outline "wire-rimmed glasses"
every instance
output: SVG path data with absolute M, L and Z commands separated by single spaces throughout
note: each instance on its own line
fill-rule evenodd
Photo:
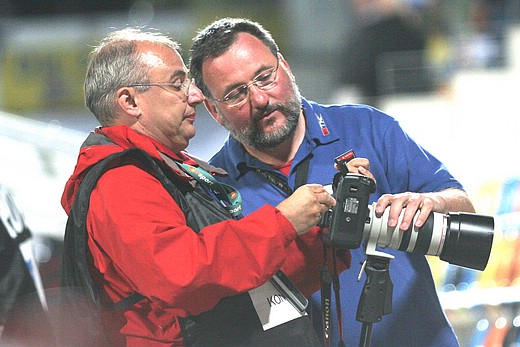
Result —
M 275 67 L 267 69 L 263 71 L 253 78 L 251 82 L 236 87 L 229 92 L 221 99 L 211 98 L 215 101 L 223 103 L 229 106 L 237 106 L 243 103 L 247 99 L 249 95 L 249 90 L 252 85 L 261 90 L 268 90 L 272 88 L 276 85 L 277 73 L 279 66 L 279 58 Z
M 128 87 L 147 87 L 156 86 L 161 88 L 171 93 L 177 94 L 182 91 L 185 96 L 188 96 L 190 87 L 193 83 L 193 79 L 186 79 L 183 81 L 178 80 L 174 82 L 169 82 L 153 83 L 151 82 L 147 83 L 141 82 L 129 84 Z

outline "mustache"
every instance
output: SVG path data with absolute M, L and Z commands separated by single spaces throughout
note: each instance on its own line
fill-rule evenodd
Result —
M 282 103 L 274 103 L 276 104 L 271 104 L 264 107 L 264 108 L 260 109 L 253 113 L 252 118 L 253 122 L 261 119 L 265 117 L 265 115 L 269 114 L 277 110 L 282 111 L 280 112 L 285 113 L 287 109 L 286 108 Z

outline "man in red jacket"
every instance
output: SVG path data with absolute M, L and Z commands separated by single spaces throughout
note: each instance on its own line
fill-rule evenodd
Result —
M 86 104 L 102 125 L 91 133 L 81 148 L 75 170 L 65 187 L 61 203 L 71 219 L 78 222 L 75 200 L 87 207 L 85 227 L 87 274 L 65 269 L 65 277 L 79 278 L 77 285 L 91 275 L 97 290 L 115 304 L 138 294 L 140 299 L 124 307 L 118 335 L 109 337 L 109 345 L 146 346 L 218 345 L 285 345 L 312 346 L 320 345 L 304 311 L 289 305 L 287 293 L 280 292 L 269 280 L 282 269 L 306 298 L 319 289 L 319 274 L 322 263 L 322 245 L 317 225 L 321 214 L 336 203 L 321 185 L 304 185 L 276 207 L 266 205 L 244 218 L 240 218 L 240 193 L 227 186 L 221 186 L 215 178 L 220 171 L 192 158 L 184 151 L 195 132 L 195 107 L 203 101 L 203 94 L 190 80 L 176 43 L 164 36 L 135 29 L 126 29 L 111 34 L 91 53 L 85 84 Z M 89 197 L 78 193 L 89 172 L 105 158 L 137 148 L 151 162 L 129 161 L 109 167 L 94 184 Z M 69 241 L 81 233 L 76 223 L 67 223 L 65 256 L 75 269 L 81 268 L 78 245 Z M 160 170 L 175 187 L 169 191 L 159 177 Z M 266 309 L 272 316 L 265 317 Z

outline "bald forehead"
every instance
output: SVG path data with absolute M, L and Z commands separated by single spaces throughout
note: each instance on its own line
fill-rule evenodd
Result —
M 139 42 L 137 45 L 137 51 L 140 56 L 142 60 L 147 66 L 154 67 L 162 67 L 166 65 L 174 63 L 178 63 L 183 64 L 182 59 L 178 51 L 170 47 L 161 44 L 148 42 Z

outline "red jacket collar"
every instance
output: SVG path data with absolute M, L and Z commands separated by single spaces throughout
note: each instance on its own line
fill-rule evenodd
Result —
M 142 149 L 153 158 L 165 162 L 159 153 L 159 151 L 175 160 L 195 166 L 199 165 L 184 152 L 175 153 L 165 146 L 151 137 L 138 133 L 126 125 L 119 125 L 115 126 L 95 128 L 94 132 L 106 136 L 111 142 L 99 143 L 85 143 L 80 150 L 77 163 L 73 173 L 66 183 L 61 202 L 63 207 L 67 213 L 71 208 L 77 191 L 84 175 L 89 168 L 110 155 L 127 149 L 136 147 Z

